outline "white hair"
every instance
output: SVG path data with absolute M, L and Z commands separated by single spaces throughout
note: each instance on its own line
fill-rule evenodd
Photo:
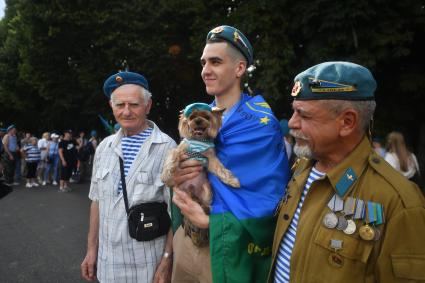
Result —
M 376 103 L 374 100 L 360 101 L 336 100 L 322 100 L 324 106 L 329 110 L 336 115 L 338 115 L 348 108 L 354 109 L 359 115 L 359 124 L 362 130 L 367 131 L 369 126 L 369 124 L 373 117 L 374 112 L 376 107 Z
M 127 84 L 119 87 L 119 88 L 122 87 L 129 85 L 133 85 L 139 87 L 140 91 L 140 97 L 143 101 L 146 106 L 151 99 L 152 95 L 148 90 L 143 87 L 139 85 L 131 84 Z M 115 97 L 115 90 L 111 95 L 111 102 L 115 105 L 116 100 Z

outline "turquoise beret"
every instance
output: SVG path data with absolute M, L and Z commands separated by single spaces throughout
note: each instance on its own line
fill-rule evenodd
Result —
M 149 91 L 149 87 L 148 82 L 144 76 L 140 74 L 132 72 L 124 71 L 126 72 L 119 72 L 116 74 L 112 75 L 104 82 L 103 89 L 105 95 L 110 99 L 112 92 L 117 88 L 123 85 L 128 84 L 134 84 L 142 86 L 144 88 Z
M 374 92 L 377 86 L 376 82 L 371 73 L 367 68 L 350 62 L 326 62 L 314 66 L 302 72 L 295 77 L 294 81 L 295 83 L 291 93 L 295 100 L 319 100 L 326 99 L 349 100 L 374 100 Z
M 11 125 L 6 128 L 6 132 L 10 131 L 11 129 L 16 128 L 15 125 L 11 124 L 13 125 Z
M 253 64 L 253 48 L 251 44 L 244 34 L 237 29 L 233 27 L 225 25 L 223 25 L 213 29 L 208 33 L 206 38 L 207 42 L 209 41 L 213 41 L 220 39 L 230 43 L 231 44 L 242 53 L 247 60 L 249 66 Z
M 202 103 L 194 103 L 185 107 L 183 114 L 185 117 L 189 117 L 193 110 L 203 110 L 211 112 L 212 110 L 212 109 L 208 104 Z

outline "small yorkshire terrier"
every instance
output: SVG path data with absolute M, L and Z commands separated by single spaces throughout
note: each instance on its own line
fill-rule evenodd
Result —
M 210 206 L 212 198 L 212 193 L 211 186 L 207 178 L 206 169 L 214 174 L 223 182 L 233 187 L 240 188 L 240 182 L 229 170 L 225 168 L 215 154 L 214 147 L 214 140 L 221 126 L 221 117 L 224 109 L 212 108 L 208 105 L 204 103 L 195 103 L 187 106 L 180 115 L 178 129 L 182 140 L 178 147 L 169 154 L 165 162 L 161 176 L 162 182 L 169 183 L 173 176 L 176 169 L 179 165 L 183 153 L 194 159 L 201 161 L 205 169 L 196 177 L 181 184 L 178 188 L 184 191 L 190 195 L 192 199 L 200 204 L 206 214 L 210 214 Z M 209 243 L 208 229 L 201 229 L 195 226 L 184 218 L 183 222 L 185 234 L 191 237 L 193 243 L 198 246 L 205 246 Z

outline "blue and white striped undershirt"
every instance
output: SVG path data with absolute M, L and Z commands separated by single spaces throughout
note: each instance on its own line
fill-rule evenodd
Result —
M 294 246 L 296 235 L 297 227 L 302 206 L 307 193 L 313 182 L 320 178 L 326 174 L 317 170 L 313 167 L 310 173 L 306 183 L 299 202 L 295 213 L 287 230 L 280 244 L 276 262 L 276 266 L 275 270 L 274 281 L 276 283 L 285 283 L 290 281 L 290 262 L 291 256 Z
M 24 159 L 28 162 L 36 162 L 40 161 L 41 157 L 41 154 L 39 148 L 35 145 L 28 145 L 23 147 L 26 153 L 26 158 Z
M 140 150 L 142 145 L 149 137 L 152 134 L 153 128 L 149 127 L 140 133 L 132 136 L 123 136 L 121 142 L 121 147 L 123 155 L 124 167 L 124 174 L 126 177 L 136 157 Z M 122 191 L 121 180 L 118 187 L 118 196 Z

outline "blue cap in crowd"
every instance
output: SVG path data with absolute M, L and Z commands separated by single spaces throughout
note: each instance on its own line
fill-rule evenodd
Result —
M 14 124 L 11 125 L 6 128 L 6 132 L 8 132 L 12 129 L 16 128 Z
M 115 74 L 110 76 L 104 83 L 103 88 L 104 94 L 110 99 L 112 92 L 117 88 L 123 85 L 128 84 L 134 84 L 142 86 L 144 88 L 149 91 L 149 87 L 147 79 L 142 75 L 134 72 L 130 72 L 126 71 L 124 72 L 119 72 Z
M 184 110 L 183 113 L 183 114 L 185 117 L 189 117 L 193 111 L 194 110 L 202 110 L 211 112 L 212 110 L 212 109 L 208 104 L 202 103 L 192 103 L 194 104 L 187 105 Z
M 7 129 L 5 128 L 0 128 L 0 132 L 6 133 L 7 131 Z
M 253 64 L 253 48 L 251 44 L 247 38 L 242 32 L 235 28 L 227 25 L 223 25 L 215 28 L 210 31 L 207 35 L 206 41 L 223 40 L 231 44 L 242 53 L 247 60 L 249 66 Z
M 295 77 L 294 81 L 295 83 L 291 93 L 295 100 L 319 100 L 326 99 L 349 100 L 374 100 L 374 92 L 377 86 L 376 82 L 371 73 L 367 68 L 357 64 L 349 62 L 326 62 L 314 66 L 302 72 Z

